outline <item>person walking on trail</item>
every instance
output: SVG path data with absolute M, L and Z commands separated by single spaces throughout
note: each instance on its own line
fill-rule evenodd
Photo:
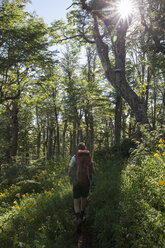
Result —
M 91 179 L 94 172 L 94 168 L 93 164 L 91 160 L 90 153 L 87 149 L 85 143 L 81 142 L 78 146 L 76 155 L 73 156 L 70 162 L 69 167 L 69 173 L 70 183 L 73 184 L 73 188 L 74 208 L 76 218 L 77 228 L 79 228 L 80 227 L 83 220 L 85 209 L 87 205 L 87 198 L 89 194 L 90 184 Z

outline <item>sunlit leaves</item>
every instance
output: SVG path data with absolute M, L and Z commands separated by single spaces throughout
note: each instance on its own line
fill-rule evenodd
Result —
M 113 36 L 113 42 L 115 43 L 117 40 L 117 36 Z

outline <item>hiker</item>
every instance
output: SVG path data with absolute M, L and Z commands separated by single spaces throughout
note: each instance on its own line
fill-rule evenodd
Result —
M 75 214 L 76 216 L 77 226 L 81 225 L 81 224 L 83 220 L 85 209 L 87 205 L 87 199 L 89 192 L 90 186 L 90 182 L 92 178 L 92 176 L 94 172 L 94 168 L 93 164 L 91 160 L 90 154 L 86 147 L 85 143 L 81 142 L 78 146 L 76 155 L 73 156 L 70 162 L 69 167 L 69 173 L 70 183 L 73 184 L 73 188 L 74 208 Z

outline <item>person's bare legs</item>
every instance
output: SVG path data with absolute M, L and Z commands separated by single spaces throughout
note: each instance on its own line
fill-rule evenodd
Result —
M 78 199 L 74 199 L 74 207 L 75 213 L 80 213 L 81 211 L 81 198 L 76 198 Z
M 85 210 L 87 205 L 87 198 L 85 197 L 81 197 L 81 219 L 84 220 L 83 216 L 84 217 Z
M 81 211 L 85 211 L 85 209 L 87 205 L 87 198 L 83 198 L 82 196 L 81 201 Z
M 77 231 L 78 233 L 81 232 L 81 224 L 82 220 L 81 215 L 81 198 L 77 198 L 79 199 L 74 199 L 74 208 L 76 219 Z

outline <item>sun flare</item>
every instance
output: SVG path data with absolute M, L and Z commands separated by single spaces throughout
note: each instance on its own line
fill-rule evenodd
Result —
M 118 8 L 117 6 L 118 10 L 119 15 L 120 13 L 121 18 L 125 19 L 126 18 L 130 15 L 133 14 L 133 4 L 132 0 L 120 0 L 119 4 L 118 2 Z

